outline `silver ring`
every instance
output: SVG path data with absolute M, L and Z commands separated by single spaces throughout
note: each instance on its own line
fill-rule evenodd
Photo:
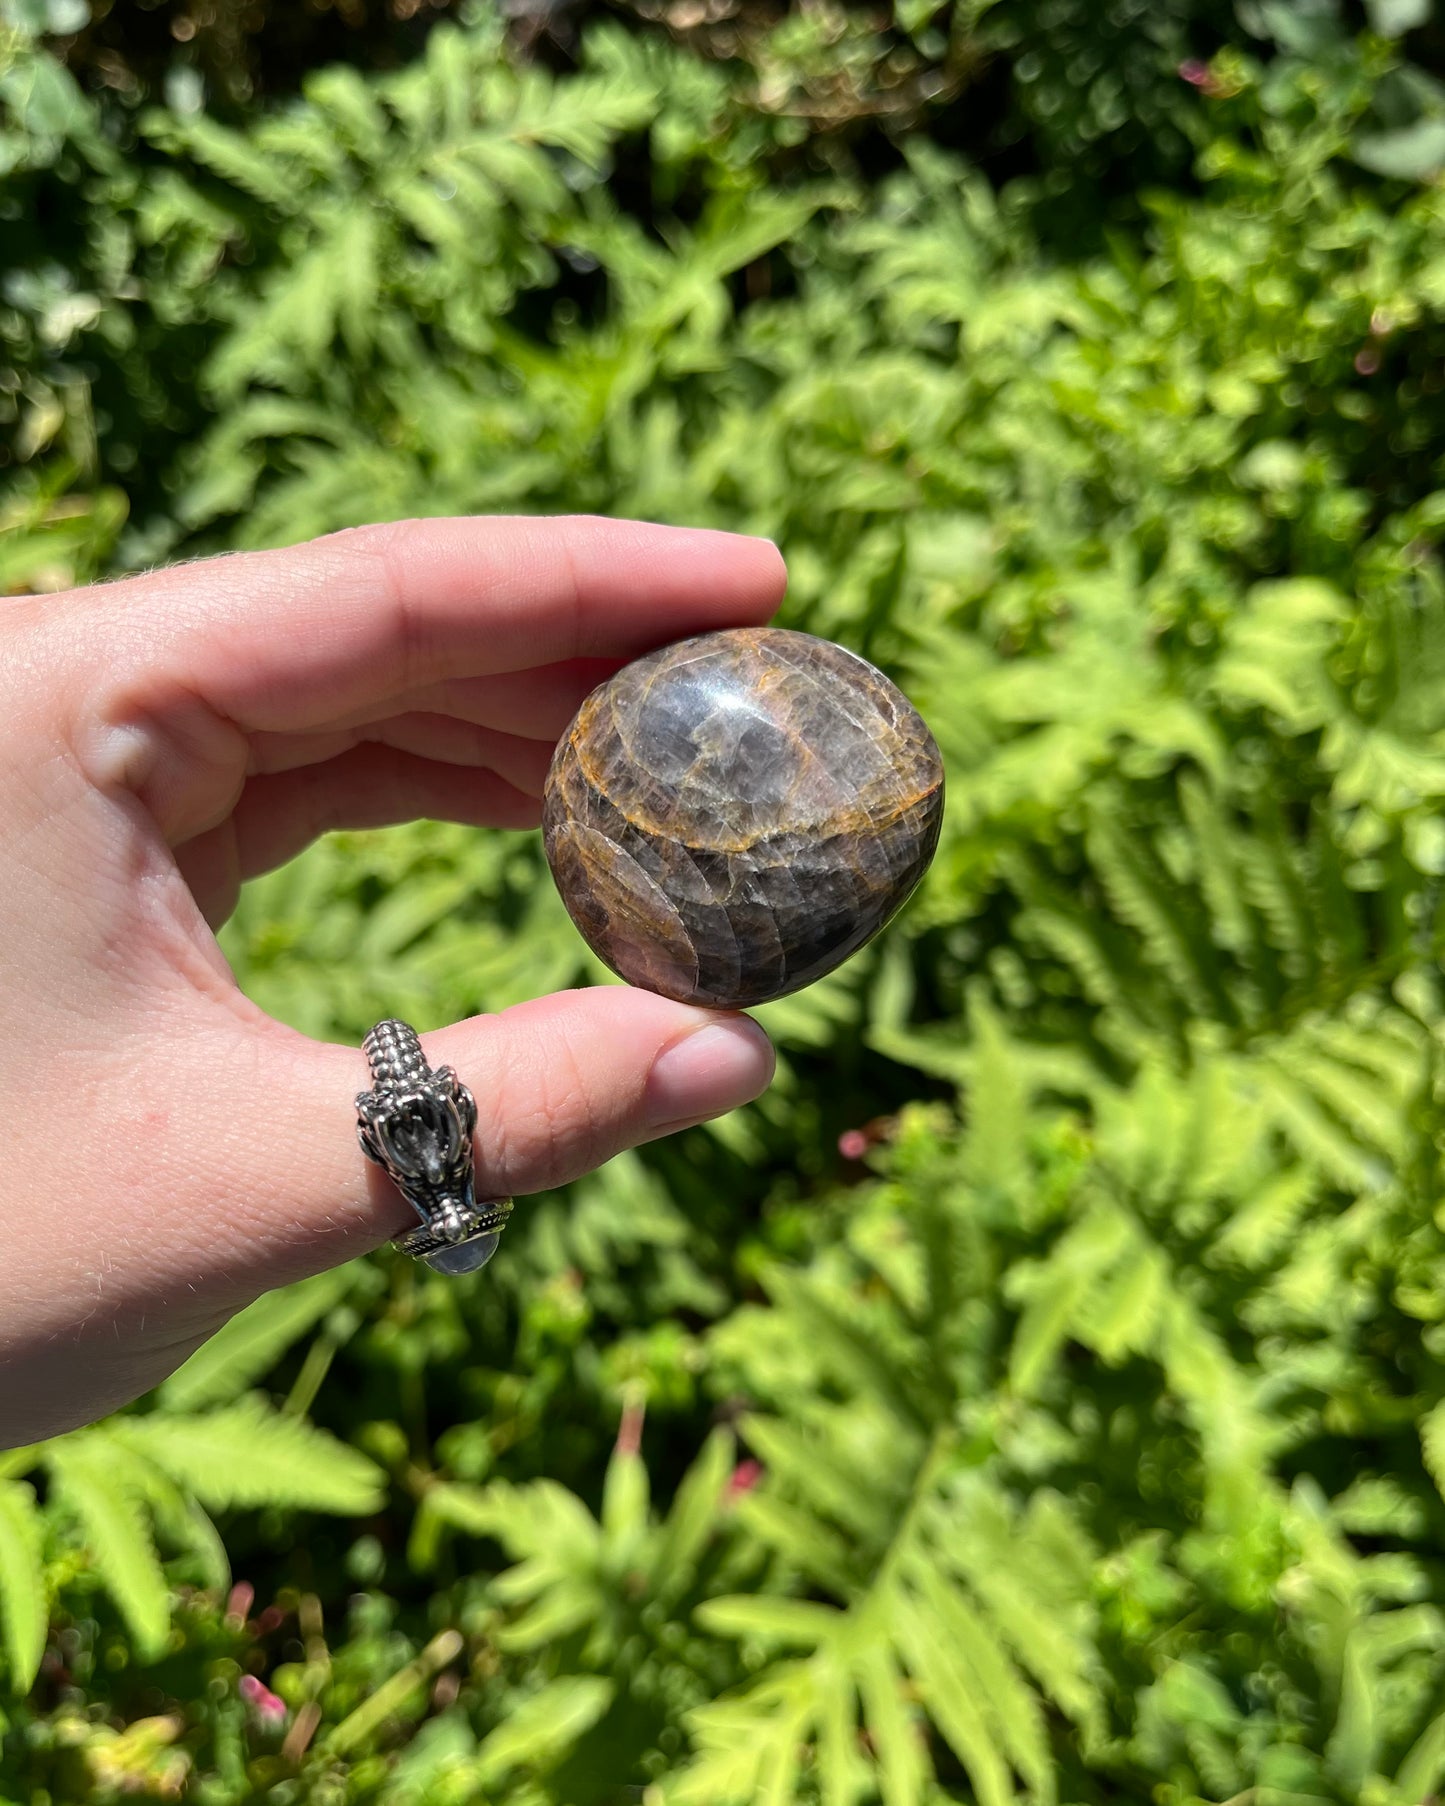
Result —
M 472 1135 L 477 1117 L 474 1097 L 450 1067 L 430 1068 L 416 1033 L 407 1023 L 390 1018 L 375 1025 L 363 1043 L 374 1086 L 356 1097 L 359 1142 L 366 1155 L 383 1168 L 417 1213 L 419 1225 L 395 1238 L 394 1246 L 445 1274 L 460 1274 L 481 1268 L 492 1256 L 514 1207 L 511 1197 L 476 1200 Z

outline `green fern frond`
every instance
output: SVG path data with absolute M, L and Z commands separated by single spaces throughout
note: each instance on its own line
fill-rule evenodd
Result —
M 383 1476 L 371 1459 L 303 1420 L 271 1410 L 262 1399 L 255 1397 L 196 1416 L 162 1414 L 118 1419 L 107 1432 L 211 1507 L 283 1505 L 349 1514 L 365 1514 L 377 1509 L 383 1496 Z
M 342 1267 L 266 1294 L 240 1312 L 162 1384 L 157 1397 L 168 1412 L 187 1413 L 235 1399 L 265 1373 L 294 1342 L 330 1311 L 355 1283 L 355 1268 Z
M 513 1708 L 506 1722 L 490 1733 L 478 1746 L 469 1777 L 476 1785 L 490 1789 L 502 1783 L 513 1770 L 554 1767 L 565 1759 L 571 1748 L 606 1712 L 615 1692 L 612 1683 L 602 1677 L 568 1676 L 559 1678 Z
M 1206 967 L 1199 939 L 1181 917 L 1164 878 L 1158 873 L 1145 850 L 1101 816 L 1090 829 L 1089 850 L 1093 867 L 1116 915 L 1141 935 L 1150 957 L 1178 989 L 1191 1009 L 1206 1016 L 1217 1012 L 1217 995 Z
M 164 1648 L 170 1632 L 170 1596 L 142 1499 L 116 1475 L 105 1432 L 78 1433 L 46 1446 L 46 1461 L 61 1502 L 83 1533 L 86 1550 L 102 1583 L 116 1602 L 144 1659 L 155 1659 Z
M 28 1694 L 38 1674 L 45 1647 L 48 1624 L 48 1607 L 43 1551 L 43 1520 L 36 1504 L 34 1490 L 24 1482 L 0 1480 L 0 1633 L 0 1644 L 6 1659 L 6 1679 L 11 1693 Z
M 1445 1400 L 1437 1404 L 1419 1421 L 1419 1434 L 1425 1466 L 1441 1495 L 1445 1499 Z

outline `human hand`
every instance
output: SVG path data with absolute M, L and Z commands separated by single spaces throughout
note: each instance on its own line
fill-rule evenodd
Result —
M 511 828 L 536 825 L 551 748 L 588 689 L 629 657 L 695 630 L 765 621 L 782 596 L 783 564 L 770 543 L 717 533 L 579 518 L 433 520 L 357 529 L 289 550 L 232 556 L 87 590 L 0 602 L 0 1094 L 7 1106 L 0 1202 L 0 1448 L 39 1439 L 100 1415 L 156 1383 L 255 1296 L 378 1245 L 415 1221 L 407 1205 L 356 1144 L 354 1096 L 370 1082 L 359 1051 L 313 1041 L 273 1021 L 241 994 L 211 932 L 234 907 L 240 882 L 287 860 L 323 831 L 429 817 Z M 583 1173 L 621 1149 L 722 1112 L 757 1095 L 772 1074 L 771 1049 L 752 1021 L 612 986 L 553 995 L 424 1037 L 430 1063 L 452 1065 L 477 1097 L 478 1197 L 538 1191 Z

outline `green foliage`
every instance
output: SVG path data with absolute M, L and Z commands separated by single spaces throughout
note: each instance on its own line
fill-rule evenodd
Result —
M 176 1550 L 191 1582 L 222 1591 L 229 1581 L 226 1555 L 207 1511 L 237 1504 L 271 1504 L 356 1514 L 380 1507 L 382 1474 L 375 1464 L 334 1437 L 255 1398 L 210 1413 L 131 1415 L 0 1457 L 4 1491 L 0 1496 L 0 1613 L 11 1691 L 27 1693 L 40 1665 L 47 1597 L 54 1587 L 74 1582 L 86 1590 L 104 1589 L 117 1607 L 141 1658 L 153 1660 L 166 1648 L 171 1634 L 170 1586 L 157 1544 Z M 48 1482 L 45 1510 L 37 1509 L 34 1488 L 16 1477 L 38 1469 Z
M 1401 50 L 1417 13 L 1381 3 L 1356 39 L 1331 8 L 971 9 L 899 9 L 888 30 L 940 70 L 989 47 L 1013 97 L 975 136 L 910 104 L 871 181 L 803 100 L 869 94 L 863 28 L 809 12 L 754 31 L 739 62 L 685 56 L 658 35 L 591 25 L 569 74 L 509 55 L 490 16 L 441 27 L 397 74 L 314 73 L 297 102 L 237 126 L 196 111 L 146 114 L 143 149 L 119 158 L 83 99 L 37 121 L 35 41 L 9 40 L 14 181 L 58 181 L 85 225 L 66 280 L 6 292 L 6 356 L 48 410 L 4 498 L 6 587 L 38 587 L 164 551 L 274 542 L 409 511 L 586 508 L 763 530 L 789 554 L 787 620 L 848 642 L 897 672 L 938 733 L 950 774 L 945 838 L 929 882 L 882 944 L 812 991 L 761 1012 L 784 1057 L 761 1103 L 524 1205 L 484 1276 L 448 1282 L 384 1254 L 259 1301 L 132 1412 L 0 1461 L 1 1786 L 13 1798 L 189 1793 L 206 1802 L 823 1802 L 1419 1802 L 1445 1783 L 1445 1410 L 1441 1176 L 1445 596 L 1437 445 L 1445 428 L 1445 200 L 1420 175 L 1434 91 Z M 601 977 L 548 884 L 534 839 L 435 825 L 334 837 L 248 889 L 224 941 L 250 995 L 307 1033 L 353 1039 L 389 1012 L 426 1025 Z M 121 373 L 155 413 L 97 430 L 88 463 L 66 436 Z M 113 446 L 151 444 L 183 438 L 134 483 L 128 537 Z M 1016 126 L 1035 161 L 1002 186 L 980 173 Z M 56 338 L 81 272 L 98 311 Z
M 42 1526 L 32 1487 L 7 1480 L 0 1496 L 0 1600 L 4 1607 L 5 1655 L 12 1691 L 27 1691 L 37 1675 L 45 1648 L 48 1615 L 43 1580 L 42 1551 Z

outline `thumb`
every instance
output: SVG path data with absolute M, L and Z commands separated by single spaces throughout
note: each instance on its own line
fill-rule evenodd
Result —
M 748 1016 L 697 1009 L 621 985 L 559 993 L 488 1016 L 477 1017 L 421 1037 L 429 1064 L 451 1066 L 476 1097 L 475 1159 L 477 1199 L 542 1191 L 586 1173 L 621 1150 L 728 1111 L 760 1094 L 773 1074 L 773 1051 L 763 1031 Z M 362 1053 L 289 1036 L 272 1049 L 272 1083 L 250 1091 L 257 1106 L 265 1099 L 264 1124 L 232 1120 L 237 1203 L 218 1266 L 234 1280 L 246 1271 L 256 1291 L 335 1263 L 415 1225 L 416 1215 L 385 1174 L 363 1156 L 355 1134 L 355 1096 L 372 1083 Z

